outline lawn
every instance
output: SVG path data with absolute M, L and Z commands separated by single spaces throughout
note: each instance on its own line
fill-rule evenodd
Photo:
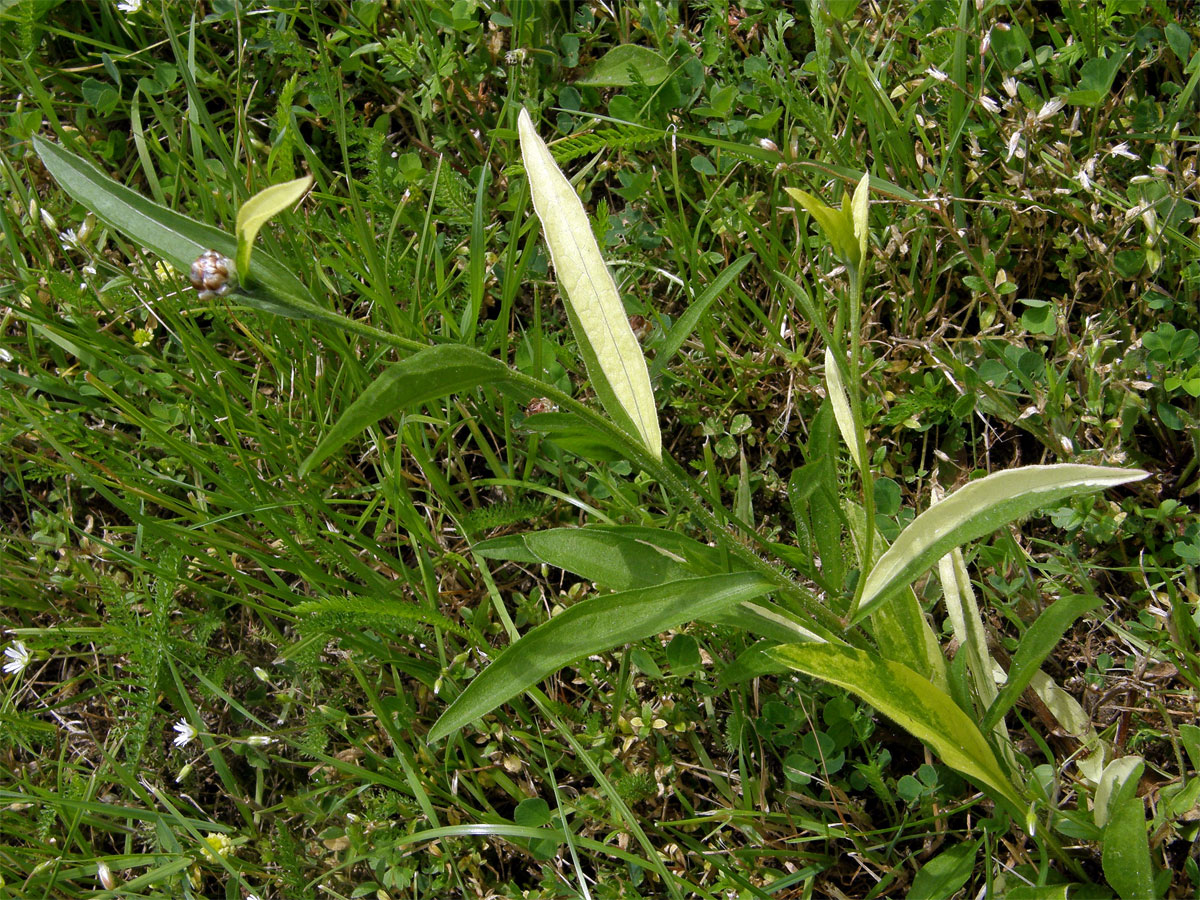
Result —
M 323 3 L 0 0 L 0 665 L 0 898 L 1013 898 L 1191 897 L 1200 892 L 1200 188 L 1200 11 L 1187 4 L 717 0 L 359 0 Z

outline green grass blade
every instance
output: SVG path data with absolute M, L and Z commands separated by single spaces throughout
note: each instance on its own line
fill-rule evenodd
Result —
M 667 366 L 691 333 L 695 330 L 700 321 L 711 305 L 746 267 L 755 258 L 753 254 L 746 254 L 733 262 L 689 305 L 687 309 L 675 322 L 659 347 L 654 360 L 650 367 L 651 379 L 656 378 Z
M 608 414 L 624 428 L 639 437 L 656 459 L 661 459 L 661 439 L 655 403 L 644 355 L 629 322 L 613 278 L 605 265 L 581 201 L 537 133 L 527 111 L 522 109 L 519 120 L 521 150 L 536 213 L 541 223 L 573 331 L 597 395 Z
M 441 715 L 427 737 L 433 743 L 487 714 L 557 670 L 587 656 L 651 636 L 767 593 L 772 586 L 756 574 L 738 573 L 681 580 L 653 587 L 595 597 L 581 602 L 534 629 L 504 650 L 488 668 L 478 675 Z
M 1022 813 L 1027 805 L 1005 774 L 992 749 L 977 726 L 957 705 L 950 696 L 905 666 L 848 646 L 827 644 L 793 644 L 772 648 L 768 653 L 792 668 L 849 690 L 927 744 L 950 766 L 990 790 L 995 797 L 1005 800 Z
M 872 609 L 909 583 L 955 547 L 984 536 L 1034 510 L 1072 495 L 1092 492 L 1148 477 L 1149 473 L 1141 470 L 1070 464 L 1043 466 L 1029 466 L 996 473 L 968 484 L 918 516 L 876 562 L 868 575 L 854 622 L 861 620 Z
M 416 404 L 480 386 L 505 380 L 508 370 L 503 364 L 475 350 L 455 345 L 442 345 L 424 350 L 386 370 L 356 399 L 298 469 L 300 477 L 305 477 L 320 463 L 358 434 L 385 416 Z

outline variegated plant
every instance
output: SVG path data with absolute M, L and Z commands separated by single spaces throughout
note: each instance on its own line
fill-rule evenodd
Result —
M 839 299 L 831 327 L 821 305 L 786 280 L 825 340 L 826 385 L 831 415 L 857 476 L 859 503 L 834 485 L 835 502 L 821 514 L 849 527 L 857 557 L 837 571 L 860 570 L 851 596 L 841 597 L 843 584 L 806 585 L 766 559 L 781 550 L 751 530 L 731 540 L 732 516 L 705 498 L 683 469 L 663 452 L 650 372 L 580 200 L 524 109 L 517 124 L 526 177 L 581 357 L 603 412 L 470 347 L 456 344 L 422 345 L 338 314 L 316 301 L 296 276 L 264 253 L 250 254 L 256 232 L 267 219 L 298 201 L 312 183 L 308 178 L 271 188 L 244 204 L 234 236 L 174 213 L 119 185 L 63 147 L 35 138 L 35 150 L 64 189 L 110 225 L 184 270 L 204 251 L 214 251 L 221 266 L 199 273 L 205 289 L 234 270 L 242 276 L 228 282 L 229 298 L 275 314 L 312 318 L 391 345 L 402 355 L 352 402 L 298 469 L 305 478 L 363 429 L 418 404 L 488 385 L 521 398 L 548 397 L 560 411 L 530 417 L 530 424 L 585 452 L 616 454 L 648 474 L 692 514 L 720 549 L 668 531 L 626 525 L 560 529 L 483 541 L 473 548 L 480 557 L 556 565 L 613 591 L 589 598 L 514 640 L 453 699 L 429 734 L 430 742 L 444 740 L 578 659 L 697 620 L 745 629 L 762 640 L 753 652 L 729 668 L 727 678 L 791 669 L 840 685 L 903 726 L 1019 818 L 1035 823 L 1036 797 L 1003 725 L 1020 692 L 1030 685 L 1067 718 L 1073 712 L 1040 669 L 1043 659 L 1087 604 L 1058 601 L 1034 623 L 999 689 L 959 547 L 1050 503 L 1147 477 L 1143 471 L 1076 465 L 1038 466 L 998 472 L 968 484 L 922 512 L 888 546 L 875 527 L 874 494 L 863 409 L 859 321 L 869 249 L 869 176 L 863 177 L 837 210 L 802 190 L 789 193 L 821 228 L 848 271 L 849 292 Z M 916 579 L 936 566 L 942 581 L 947 612 L 966 657 L 973 687 L 968 698 L 950 692 L 946 661 L 912 587 Z M 711 302 L 750 260 L 743 256 L 699 294 L 668 335 L 652 370 L 660 373 Z M 1086 774 L 1105 786 L 1106 797 L 1124 797 L 1139 770 L 1136 762 L 1107 762 L 1099 737 L 1087 734 Z M 1098 826 L 1127 825 L 1128 814 L 1116 799 L 1097 809 Z M 836 542 L 817 540 L 822 553 L 834 554 Z M 834 466 L 826 465 L 820 477 L 833 479 Z

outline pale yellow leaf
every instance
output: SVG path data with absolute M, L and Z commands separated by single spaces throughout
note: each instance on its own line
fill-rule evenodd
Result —
M 653 394 L 644 355 L 630 325 L 615 284 L 605 264 L 580 199 L 536 131 L 527 111 L 521 110 L 518 123 L 523 162 L 530 182 L 533 204 L 543 230 L 562 295 L 592 383 L 607 412 L 627 430 L 631 429 L 655 458 L 661 458 L 661 438 Z

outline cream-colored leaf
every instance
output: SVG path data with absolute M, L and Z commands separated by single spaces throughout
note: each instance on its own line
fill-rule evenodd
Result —
M 645 357 L 629 323 L 615 284 L 603 260 L 582 203 L 536 131 L 528 113 L 523 108 L 518 121 L 522 159 L 530 182 L 533 204 L 544 233 L 568 315 L 595 390 L 609 415 L 627 430 L 631 429 L 656 458 L 661 458 L 661 435 Z
M 1037 509 L 1073 495 L 1093 492 L 1148 477 L 1149 473 L 1142 470 L 1109 468 L 1085 465 L 1058 464 L 1042 466 L 1030 466 L 994 473 L 964 486 L 922 513 L 903 530 L 889 549 L 877 560 L 866 577 L 859 607 L 851 620 L 857 621 L 894 592 L 903 588 L 953 548 L 986 535 L 1000 527 Z
M 244 203 L 238 211 L 235 230 L 237 241 L 236 267 L 239 278 L 245 283 L 250 269 L 250 262 L 254 241 L 259 230 L 272 217 L 298 202 L 313 185 L 313 176 L 307 176 L 272 186 L 256 194 Z
M 833 409 L 834 416 L 843 440 L 846 445 L 855 464 L 861 469 L 862 463 L 859 452 L 859 446 L 849 399 L 836 357 L 831 348 L 827 347 L 825 351 L 825 369 L 828 395 Z
M 852 202 L 853 231 L 858 242 L 860 261 L 866 261 L 869 235 L 868 226 L 869 188 L 870 177 L 869 173 L 864 173 L 855 190 Z

